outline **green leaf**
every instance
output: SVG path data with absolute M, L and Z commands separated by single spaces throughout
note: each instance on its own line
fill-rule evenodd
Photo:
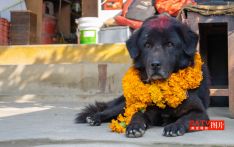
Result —
M 125 122 L 121 122 L 119 123 L 122 127 L 126 128 L 127 126 Z
M 143 113 L 145 112 L 145 109 L 143 108 L 142 107 L 139 111 Z

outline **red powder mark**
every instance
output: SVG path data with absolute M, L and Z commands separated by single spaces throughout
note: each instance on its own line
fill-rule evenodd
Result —
M 153 19 L 148 22 L 147 23 L 148 26 L 152 28 L 160 28 L 161 29 L 166 28 L 170 25 L 170 21 L 168 16 L 160 16 L 156 19 Z

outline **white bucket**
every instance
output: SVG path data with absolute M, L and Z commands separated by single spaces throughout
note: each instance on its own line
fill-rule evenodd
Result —
M 94 44 L 98 43 L 98 33 L 103 24 L 97 17 L 82 17 L 84 18 L 77 19 L 75 20 L 77 24 L 78 25 L 77 30 L 78 43 L 83 44 Z

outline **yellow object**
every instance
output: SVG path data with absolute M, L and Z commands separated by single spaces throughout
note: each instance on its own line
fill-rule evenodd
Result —
M 84 62 L 91 63 L 128 63 L 128 64 L 132 63 L 127 50 L 125 44 L 99 44 L 85 45 L 67 44 L 63 45 L 27 45 L 5 46 L 0 46 L 0 65 L 10 65 L 21 64 L 25 65 L 38 64 L 72 64 Z
M 150 84 L 144 84 L 140 78 L 139 71 L 133 67 L 129 69 L 123 78 L 122 84 L 123 88 L 123 93 L 125 97 L 126 101 L 125 112 L 123 117 L 121 114 L 117 117 L 117 120 L 112 120 L 110 127 L 112 131 L 121 133 L 125 132 L 125 128 L 130 122 L 133 115 L 137 112 L 141 110 L 145 110 L 147 106 L 151 105 L 155 105 L 158 107 L 163 109 L 168 106 L 174 108 L 178 107 L 187 97 L 187 90 L 192 89 L 198 88 L 203 78 L 202 73 L 202 66 L 203 62 L 202 61 L 199 53 L 195 53 L 195 59 L 194 66 L 188 67 L 184 69 L 180 70 L 176 73 L 173 73 L 167 80 L 163 81 L 161 80 L 157 80 Z

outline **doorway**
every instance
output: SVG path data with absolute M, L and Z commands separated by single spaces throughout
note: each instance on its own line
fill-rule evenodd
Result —
M 211 84 L 212 88 L 227 88 L 228 86 L 228 24 L 226 23 L 199 23 L 198 26 L 199 26 L 200 42 L 200 52 L 206 63 L 210 72 Z M 223 106 L 228 106 L 228 97 L 220 96 L 216 97 L 211 97 L 211 102 L 210 106 L 222 107 Z

